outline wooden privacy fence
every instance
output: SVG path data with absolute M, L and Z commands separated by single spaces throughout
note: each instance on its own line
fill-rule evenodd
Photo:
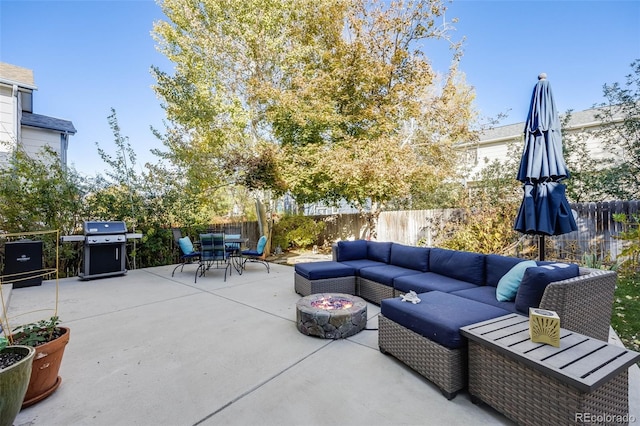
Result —
M 640 200 L 632 201 L 616 201 L 592 203 L 570 203 L 572 209 L 576 214 L 576 222 L 578 230 L 570 233 L 548 238 L 553 242 L 558 259 L 581 259 L 584 254 L 595 255 L 600 259 L 614 261 L 621 253 L 624 241 L 616 237 L 625 229 L 626 224 L 614 221 L 613 214 L 626 214 L 628 220 L 634 215 L 640 214 Z
M 623 213 L 628 216 L 640 213 L 640 201 L 618 201 L 591 203 L 574 203 L 570 206 L 575 213 L 578 230 L 561 236 L 547 237 L 548 259 L 561 259 L 579 261 L 584 254 L 596 255 L 599 260 L 613 261 L 619 256 L 623 246 L 623 241 L 616 238 L 626 225 L 613 221 L 613 213 Z M 378 224 L 377 235 L 379 241 L 391 241 L 409 245 L 423 244 L 429 246 L 434 246 L 438 234 L 447 222 L 453 218 L 460 211 L 455 209 L 392 211 L 381 213 Z M 319 244 L 328 245 L 337 240 L 359 238 L 368 223 L 358 214 L 342 214 L 338 215 L 312 216 L 316 220 L 323 220 L 326 224 L 325 232 L 319 237 Z M 537 246 L 538 236 L 524 236 L 517 249 L 519 251 Z M 515 248 L 513 253 L 506 254 L 517 255 Z

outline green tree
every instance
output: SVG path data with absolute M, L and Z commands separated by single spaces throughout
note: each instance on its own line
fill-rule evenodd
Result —
M 285 190 L 277 185 L 278 179 L 272 175 L 274 167 L 269 146 L 273 141 L 271 125 L 264 115 L 270 98 L 264 94 L 282 88 L 286 64 L 295 64 L 293 57 L 303 58 L 315 55 L 316 38 L 321 37 L 325 27 L 335 28 L 333 8 L 340 8 L 341 2 L 288 0 L 231 2 L 219 0 L 196 2 L 180 0 L 166 0 L 161 5 L 168 20 L 155 23 L 154 34 L 160 51 L 176 64 L 173 76 L 153 68 L 158 82 L 155 89 L 163 101 L 169 119 L 181 134 L 181 139 L 171 138 L 167 156 L 183 171 L 189 187 L 210 194 L 236 182 L 249 185 L 257 202 L 257 211 L 263 234 L 269 234 L 265 204 L 272 195 Z M 305 45 L 301 46 L 301 35 L 306 36 Z
M 569 201 L 578 203 L 582 202 L 601 201 L 599 197 L 600 190 L 599 183 L 602 174 L 599 160 L 593 157 L 588 150 L 587 143 L 589 139 L 594 137 L 594 133 L 589 131 L 569 131 L 568 127 L 572 117 L 572 111 L 568 110 L 563 117 L 561 121 L 562 127 L 562 138 L 564 159 L 572 177 L 563 181 L 566 186 L 566 196 Z
M 470 106 L 473 96 L 457 66 L 460 45 L 452 43 L 453 58 L 450 70 L 440 83 L 422 49 L 427 40 L 447 37 L 435 23 L 445 10 L 441 2 L 412 1 L 388 3 L 375 1 L 353 1 L 345 12 L 345 29 L 321 65 L 322 72 L 304 73 L 315 77 L 287 91 L 280 102 L 276 102 L 271 110 L 276 133 L 283 142 L 285 161 L 283 165 L 289 190 L 299 203 L 321 201 L 337 203 L 343 198 L 367 216 L 370 227 L 363 236 L 374 237 L 379 214 L 390 205 L 406 205 L 428 193 L 434 193 L 442 182 L 455 181 L 456 156 L 452 147 L 454 143 L 473 138 L 468 125 L 473 113 Z
M 62 236 L 75 233 L 80 229 L 88 211 L 85 201 L 86 187 L 78 173 L 71 167 L 67 167 L 60 163 L 58 154 L 48 147 L 43 148 L 36 156 L 30 156 L 19 147 L 13 153 L 7 166 L 0 168 L 0 230 L 10 233 L 27 233 L 35 231 L 58 230 Z M 61 276 L 74 275 L 79 261 L 79 253 L 74 245 L 58 243 L 53 233 L 42 236 L 45 268 L 55 268 L 57 263 Z M 60 262 L 56 263 L 56 246 Z
M 461 197 L 458 206 L 462 214 L 447 224 L 438 244 L 452 249 L 488 253 L 508 253 L 513 244 L 518 240 L 519 234 L 513 229 L 515 218 L 523 196 L 522 185 L 516 178 L 522 147 L 522 143 L 508 145 L 508 154 L 504 160 L 495 160 L 486 164 L 477 175 L 471 177 L 465 196 Z
M 598 188 L 601 199 L 616 199 L 627 200 L 640 198 L 640 58 L 631 63 L 632 72 L 626 76 L 626 83 L 622 85 L 617 83 L 603 85 L 603 91 L 606 101 L 598 105 L 600 111 L 595 117 L 602 121 L 603 125 L 597 135 L 603 142 L 605 148 L 612 157 L 602 162 L 607 166 L 603 171 Z
M 116 111 L 112 109 L 107 121 L 115 137 L 113 141 L 115 149 L 111 155 L 100 143 L 96 142 L 99 155 L 107 166 L 104 175 L 98 174 L 90 179 L 90 190 L 85 198 L 86 205 L 89 213 L 89 220 L 110 220 L 125 221 L 130 232 L 134 231 L 143 234 L 142 245 L 136 240 L 132 241 L 128 250 L 132 268 L 136 268 L 139 264 L 147 266 L 166 264 L 171 260 L 171 244 L 172 236 L 168 228 L 180 206 L 178 193 L 174 185 L 170 185 L 170 176 L 163 167 L 147 165 L 142 171 L 137 172 L 136 154 L 127 136 L 123 134 L 118 122 Z
M 61 164 L 57 153 L 48 147 L 44 147 L 35 157 L 30 156 L 20 148 L 16 149 L 10 159 L 7 167 L 0 168 L 0 229 L 7 232 L 20 232 L 44 230 L 60 230 L 62 234 L 71 234 L 79 228 L 86 213 L 84 198 L 87 189 L 75 169 Z
M 473 115 L 470 106 L 473 97 L 457 67 L 461 45 L 452 44 L 452 68 L 440 81 L 423 52 L 425 41 L 448 37 L 435 23 L 446 10 L 441 1 L 404 1 L 389 3 L 378 1 L 313 1 L 230 2 L 210 0 L 196 4 L 178 0 L 164 1 L 163 10 L 171 22 L 158 22 L 153 29 L 161 51 L 177 65 L 173 77 L 156 69 L 157 91 L 164 101 L 169 119 L 188 130 L 185 139 L 170 146 L 169 156 L 186 169 L 188 178 L 211 186 L 229 180 L 247 185 L 263 198 L 288 191 L 298 203 L 345 200 L 370 214 L 374 236 L 377 217 L 389 202 L 434 189 L 443 179 L 451 178 L 455 157 L 450 145 L 471 135 L 467 125 Z
M 96 147 L 101 158 L 108 167 L 105 171 L 105 175 L 98 174 L 92 180 L 92 190 L 86 199 L 95 220 L 123 220 L 135 228 L 138 221 L 138 213 L 143 210 L 143 195 L 140 190 L 142 183 L 142 178 L 135 172 L 136 162 L 136 156 L 128 138 L 122 134 L 117 118 L 116 111 L 112 108 L 111 113 L 108 117 L 108 122 L 114 136 L 115 153 L 111 155 L 96 141 Z

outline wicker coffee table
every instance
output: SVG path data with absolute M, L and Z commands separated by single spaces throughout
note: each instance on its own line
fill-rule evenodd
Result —
M 587 424 L 591 423 L 624 424 L 629 423 L 628 394 L 628 368 L 640 358 L 640 354 L 566 329 L 561 329 L 559 348 L 530 341 L 528 317 L 512 314 L 461 328 L 461 334 L 468 338 L 469 392 L 473 401 L 486 403 L 520 424 L 530 425 L 553 424 Z

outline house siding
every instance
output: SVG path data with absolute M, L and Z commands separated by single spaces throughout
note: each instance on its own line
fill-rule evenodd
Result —
M 39 155 L 42 149 L 46 146 L 48 146 L 55 151 L 60 158 L 60 132 L 48 130 L 25 127 L 22 128 L 22 147 L 29 156 L 34 158 Z
M 466 151 L 466 167 L 468 171 L 467 176 L 470 180 L 474 179 L 487 164 L 495 160 L 503 162 L 510 156 L 516 155 L 515 159 L 519 161 L 524 143 L 524 129 L 525 123 L 521 122 L 486 130 L 481 134 L 479 142 L 463 145 L 462 150 Z M 594 132 L 602 125 L 595 117 L 598 109 L 591 109 L 573 113 L 570 121 L 564 129 L 563 140 L 580 136 L 585 138 L 585 144 L 590 156 L 594 159 L 614 158 L 615 154 L 605 150 L 601 139 L 596 136 Z M 509 144 L 515 144 L 515 153 L 509 151 Z
M 32 113 L 32 101 L 31 97 L 35 88 L 32 70 L 0 62 L 0 167 L 5 167 L 8 163 L 10 157 L 16 146 L 20 146 L 28 155 L 34 158 L 38 157 L 43 147 L 48 146 L 56 152 L 62 165 L 66 165 L 68 142 L 69 135 L 75 134 L 76 130 L 70 121 Z M 17 87 L 23 96 L 14 97 L 14 87 Z M 22 105 L 23 98 L 26 104 Z

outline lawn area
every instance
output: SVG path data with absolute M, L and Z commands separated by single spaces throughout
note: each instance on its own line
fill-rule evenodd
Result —
M 626 347 L 635 351 L 640 352 L 640 274 L 633 277 L 619 277 L 615 294 L 614 306 L 614 310 L 612 318 L 612 326 Z

